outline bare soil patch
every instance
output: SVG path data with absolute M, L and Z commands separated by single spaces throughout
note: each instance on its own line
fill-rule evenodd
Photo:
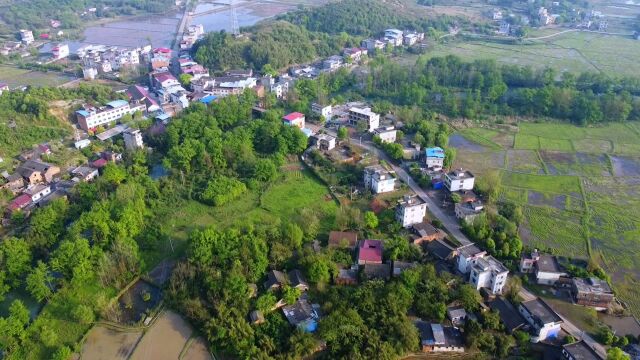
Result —
M 449 146 L 455 147 L 455 148 L 464 150 L 472 152 L 483 152 L 488 151 L 488 149 L 467 139 L 463 136 L 459 134 L 452 134 L 449 139 Z
M 189 346 L 182 359 L 183 360 L 212 360 L 212 357 L 209 351 L 206 343 L 204 339 L 199 337 L 193 341 Z
M 123 332 L 112 330 L 102 326 L 94 326 L 89 332 L 81 350 L 80 359 L 95 360 L 107 360 L 128 359 L 142 335 L 142 332 Z
M 621 156 L 617 156 L 611 155 L 611 159 L 613 170 L 615 176 L 640 176 L 640 159 L 628 157 Z
M 133 360 L 162 359 L 178 359 L 181 352 L 192 333 L 192 330 L 188 323 L 179 315 L 171 311 L 166 311 L 158 318 L 156 322 L 144 336 L 136 348 L 131 358 Z

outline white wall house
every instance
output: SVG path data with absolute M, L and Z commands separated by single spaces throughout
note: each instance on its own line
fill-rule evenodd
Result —
M 397 130 L 394 129 L 394 127 L 386 127 L 384 128 L 379 128 L 374 130 L 374 134 L 380 138 L 381 142 L 386 143 L 393 143 L 396 141 L 397 137 Z
M 141 131 L 137 129 L 133 130 L 131 129 L 124 132 L 123 137 L 124 137 L 125 147 L 129 150 L 142 149 L 144 145 Z
M 445 174 L 445 185 L 449 191 L 453 192 L 457 191 L 466 190 L 473 190 L 475 181 L 475 176 L 470 172 L 462 169 L 458 169 Z
M 330 105 L 323 105 L 316 103 L 312 103 L 311 108 L 312 112 L 318 114 L 322 116 L 327 120 L 331 120 L 332 114 L 332 106 Z
M 123 100 L 116 100 L 106 104 L 106 106 L 98 108 L 90 105 L 86 105 L 81 109 L 76 112 L 76 117 L 81 128 L 86 131 L 99 126 L 115 122 L 127 114 L 132 114 L 140 109 L 137 107 L 132 108 L 128 102 Z
M 396 177 L 391 176 L 390 172 L 386 170 L 382 167 L 378 165 L 370 166 L 364 169 L 364 180 L 365 188 L 369 189 L 376 194 L 390 192 L 395 190 L 395 185 Z
M 426 214 L 426 203 L 421 199 L 417 196 L 409 196 L 405 195 L 398 203 L 396 207 L 396 217 L 397 221 L 401 223 L 403 227 L 407 228 L 412 225 L 417 224 L 422 222 Z
M 457 261 L 457 265 L 458 271 L 464 274 L 468 274 L 471 270 L 471 266 L 477 262 L 477 260 L 485 256 L 487 252 L 480 249 L 474 244 L 470 244 L 463 246 L 459 247 L 456 251 L 458 254 Z
M 556 338 L 560 332 L 563 321 L 557 313 L 545 302 L 539 298 L 533 300 L 522 302 L 519 307 L 519 311 L 532 328 L 533 337 L 531 339 L 532 342 L 538 342 L 543 340 Z
M 443 168 L 445 156 L 445 152 L 442 148 L 438 147 L 434 147 L 425 149 L 425 156 L 426 164 L 427 168 L 434 168 L 439 169 Z
M 478 259 L 471 267 L 469 281 L 478 291 L 482 288 L 486 288 L 493 294 L 501 294 L 506 283 L 509 271 L 503 264 L 493 257 L 489 255 Z
M 372 132 L 379 127 L 380 115 L 376 113 L 371 111 L 371 108 L 363 108 L 351 107 L 348 112 L 348 120 L 350 125 L 355 126 L 360 122 L 365 122 L 367 131 Z
M 51 187 L 47 185 L 39 184 L 25 191 L 25 195 L 26 194 L 32 197 L 31 198 L 32 202 L 36 203 L 51 193 Z

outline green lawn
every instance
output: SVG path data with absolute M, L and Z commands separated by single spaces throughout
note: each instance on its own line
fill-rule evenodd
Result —
M 504 148 L 492 140 L 495 137 L 500 133 L 498 131 L 480 128 L 469 128 L 460 131 L 460 133 L 466 138 L 470 140 L 486 147 L 492 150 L 501 150 Z
M 0 65 L 0 82 L 6 82 L 10 87 L 27 86 L 59 86 L 71 80 L 71 78 L 58 73 L 50 72 L 45 73 L 43 72 L 20 69 L 16 67 L 4 65 Z
M 517 133 L 515 137 L 514 148 L 516 149 L 531 150 L 538 150 L 540 147 L 540 141 L 538 136 L 529 135 L 521 133 Z
M 528 189 L 544 193 L 567 194 L 580 194 L 581 191 L 578 177 L 574 176 L 553 176 L 528 174 L 503 171 L 502 181 L 505 186 Z

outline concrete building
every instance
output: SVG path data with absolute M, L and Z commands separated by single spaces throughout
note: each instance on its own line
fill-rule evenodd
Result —
M 568 360 L 603 360 L 605 359 L 601 356 L 585 342 L 583 340 L 576 342 L 570 344 L 566 344 L 562 346 L 562 355 L 563 359 Z
M 445 185 L 449 191 L 454 192 L 454 191 L 469 190 L 473 190 L 475 181 L 475 176 L 470 172 L 462 169 L 458 169 L 445 174 Z
M 430 148 L 425 148 L 425 160 L 427 168 L 441 169 L 443 167 L 444 163 L 445 156 L 445 152 L 442 148 L 438 147 L 434 147 Z
M 129 129 L 123 133 L 124 140 L 126 148 L 131 151 L 144 148 L 144 145 L 141 131 L 137 129 Z
M 22 42 L 26 45 L 28 45 L 34 42 L 34 36 L 32 31 L 31 30 L 27 30 L 23 29 L 21 30 L 20 31 L 20 37 Z
M 480 257 L 471 267 L 471 271 L 469 281 L 477 290 L 484 288 L 488 289 L 493 294 L 502 294 L 503 288 L 507 280 L 509 270 L 500 262 L 491 255 Z
M 389 192 L 395 190 L 395 184 L 396 178 L 391 175 L 390 172 L 385 169 L 379 165 L 375 165 L 364 168 L 364 180 L 365 188 L 370 190 L 376 194 Z
M 612 290 L 606 281 L 595 278 L 581 279 L 583 278 L 574 278 L 572 282 L 572 294 L 576 303 L 580 305 L 592 307 L 596 308 L 596 310 L 607 310 L 614 300 L 615 296 Z
M 343 64 L 343 58 L 337 55 L 335 55 L 328 58 L 323 61 L 323 69 L 331 71 L 334 70 L 339 69 Z
M 531 341 L 535 343 L 541 341 L 548 339 L 555 339 L 560 332 L 563 321 L 557 313 L 545 302 L 539 298 L 533 300 L 522 302 L 519 307 L 519 311 L 531 327 L 532 336 Z
M 316 145 L 319 150 L 328 151 L 329 151 L 335 148 L 336 144 L 336 138 L 330 135 L 326 134 L 320 134 L 314 136 L 316 141 Z
M 396 207 L 396 220 L 400 222 L 403 227 L 407 228 L 414 224 L 422 223 L 426 214 L 426 210 L 427 206 L 425 202 L 416 195 L 411 196 L 405 195 L 398 203 Z
M 455 214 L 458 219 L 463 220 L 467 223 L 472 223 L 478 215 L 479 215 L 483 212 L 484 206 L 481 201 L 473 201 L 471 202 L 464 202 L 455 204 Z
M 293 112 L 283 117 L 283 123 L 284 125 L 295 126 L 301 129 L 305 128 L 305 115 L 301 113 L 297 112 Z
M 468 245 L 462 246 L 457 249 L 458 256 L 457 263 L 457 269 L 460 273 L 464 274 L 468 274 L 471 270 L 472 265 L 474 265 L 478 260 L 486 255 L 486 251 L 481 250 L 474 244 L 470 244 Z
M 332 106 L 330 105 L 322 105 L 318 103 L 312 103 L 311 107 L 311 111 L 314 113 L 321 115 L 324 119 L 328 121 L 331 120 L 332 114 Z
M 422 352 L 427 353 L 435 352 L 436 353 L 449 353 L 454 352 L 459 353 L 465 351 L 464 346 L 464 339 L 460 330 L 450 326 L 444 326 L 440 324 L 430 323 L 419 320 L 414 323 L 420 334 L 420 343 Z
M 30 196 L 33 203 L 37 203 L 38 202 L 51 193 L 51 186 L 42 184 L 38 184 L 26 190 L 24 193 Z
M 371 52 L 377 50 L 383 50 L 385 46 L 385 43 L 379 40 L 375 39 L 364 39 L 366 40 L 362 40 L 361 45 L 362 48 L 367 49 L 367 51 Z
M 371 112 L 371 108 L 363 108 L 353 107 L 348 110 L 348 121 L 350 125 L 355 126 L 362 121 L 366 124 L 365 128 L 366 128 L 368 132 L 372 132 L 379 127 L 380 115 L 372 111 Z
M 136 104 L 132 107 L 127 101 L 121 100 L 115 100 L 106 104 L 106 106 L 97 108 L 91 105 L 85 104 L 82 109 L 76 111 L 76 115 L 78 123 L 83 130 L 88 131 L 102 125 L 113 123 L 117 121 L 127 114 L 132 114 L 138 111 L 144 111 L 145 107 L 144 104 Z
M 94 67 L 83 67 L 82 72 L 83 70 L 83 78 L 86 80 L 94 80 L 98 75 L 98 70 Z
M 393 143 L 396 141 L 397 135 L 397 129 L 396 131 L 394 127 L 388 127 L 382 128 L 382 127 L 374 130 L 374 136 L 375 136 L 379 137 L 381 142 L 384 143 Z
M 384 33 L 384 41 L 394 46 L 399 46 L 403 44 L 403 31 L 396 29 L 387 29 Z
M 52 50 L 52 57 L 57 60 L 65 58 L 69 56 L 69 46 L 66 44 L 57 44 Z
M 561 269 L 555 256 L 549 255 L 540 255 L 534 264 L 534 268 L 536 280 L 538 284 L 543 285 L 554 285 L 562 276 L 566 276 L 568 274 Z

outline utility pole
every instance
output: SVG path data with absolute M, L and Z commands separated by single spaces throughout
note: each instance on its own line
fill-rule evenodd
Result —
M 235 4 L 235 0 L 231 0 L 230 2 L 231 10 L 232 24 L 231 33 L 235 36 L 241 35 L 240 34 L 240 33 L 237 15 L 236 9 L 234 5 Z

